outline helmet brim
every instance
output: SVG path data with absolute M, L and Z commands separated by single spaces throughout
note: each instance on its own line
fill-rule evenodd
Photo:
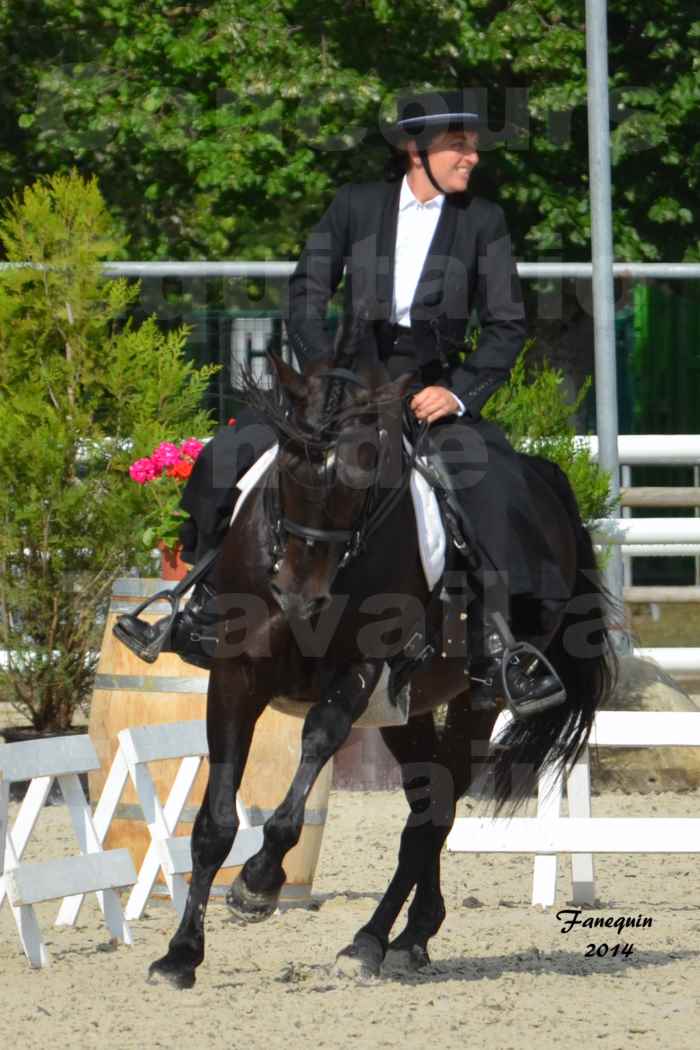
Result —
M 475 112 L 459 112 L 436 114 L 425 114 L 418 117 L 406 118 L 395 122 L 384 129 L 384 133 L 389 143 L 394 146 L 401 147 L 411 140 L 416 141 L 419 146 L 426 145 L 439 133 L 445 131 L 478 131 L 487 129 L 487 123 L 481 115 Z

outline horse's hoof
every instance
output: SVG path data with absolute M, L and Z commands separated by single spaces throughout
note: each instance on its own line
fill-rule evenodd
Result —
M 414 973 L 426 966 L 430 965 L 430 958 L 426 949 L 419 945 L 413 945 L 409 948 L 388 948 L 383 965 L 383 971 L 401 974 Z
M 147 983 L 153 985 L 168 985 L 180 990 L 191 989 L 194 985 L 196 980 L 194 966 L 186 965 L 181 961 L 169 954 L 151 964 L 148 972 Z
M 367 933 L 360 933 L 355 936 L 353 943 L 345 948 L 337 955 L 333 969 L 333 975 L 339 977 L 347 977 L 364 978 L 375 977 L 379 975 L 384 955 L 384 950 L 378 939 Z
M 247 924 L 260 922 L 268 918 L 273 914 L 277 907 L 279 896 L 279 891 L 272 891 L 265 893 L 254 893 L 248 889 L 241 875 L 238 875 L 226 893 L 226 902 L 233 916 L 236 920 Z

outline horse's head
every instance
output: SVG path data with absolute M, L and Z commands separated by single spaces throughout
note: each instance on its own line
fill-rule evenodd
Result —
M 327 360 L 311 364 L 302 376 L 279 358 L 271 354 L 277 376 L 279 409 L 268 418 L 278 432 L 279 445 L 276 474 L 266 490 L 267 514 L 273 537 L 271 592 L 283 611 L 306 620 L 330 605 L 332 585 L 339 570 L 349 564 L 364 544 L 381 491 L 400 483 L 401 459 L 401 400 L 411 378 L 409 374 L 389 384 L 383 367 L 361 366 L 352 371 L 331 365 Z

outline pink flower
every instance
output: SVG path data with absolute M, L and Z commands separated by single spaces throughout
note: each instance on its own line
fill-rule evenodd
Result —
M 152 453 L 151 460 L 157 472 L 161 473 L 166 468 L 174 465 L 180 460 L 181 456 L 180 449 L 174 444 L 170 442 L 162 442 Z
M 130 477 L 137 483 L 142 485 L 147 483 L 156 477 L 158 472 L 150 458 L 141 458 L 132 463 L 129 469 Z
M 204 446 L 204 444 L 195 438 L 192 437 L 185 440 L 180 447 L 182 453 L 194 461 L 197 459 Z

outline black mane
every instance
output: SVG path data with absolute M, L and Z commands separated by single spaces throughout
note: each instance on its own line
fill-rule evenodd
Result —
M 284 438 L 286 444 L 299 447 L 307 454 L 314 451 L 323 453 L 333 446 L 341 430 L 351 419 L 375 413 L 383 406 L 393 403 L 394 398 L 375 398 L 370 387 L 368 400 L 343 405 L 348 384 L 336 378 L 329 380 L 320 424 L 313 428 L 299 419 L 292 401 L 276 373 L 273 373 L 272 384 L 264 389 L 250 367 L 242 367 L 239 374 L 239 395 L 248 406 L 261 414 L 279 437 Z M 331 361 L 327 361 L 329 370 L 335 366 Z M 316 374 L 323 375 L 322 369 Z

